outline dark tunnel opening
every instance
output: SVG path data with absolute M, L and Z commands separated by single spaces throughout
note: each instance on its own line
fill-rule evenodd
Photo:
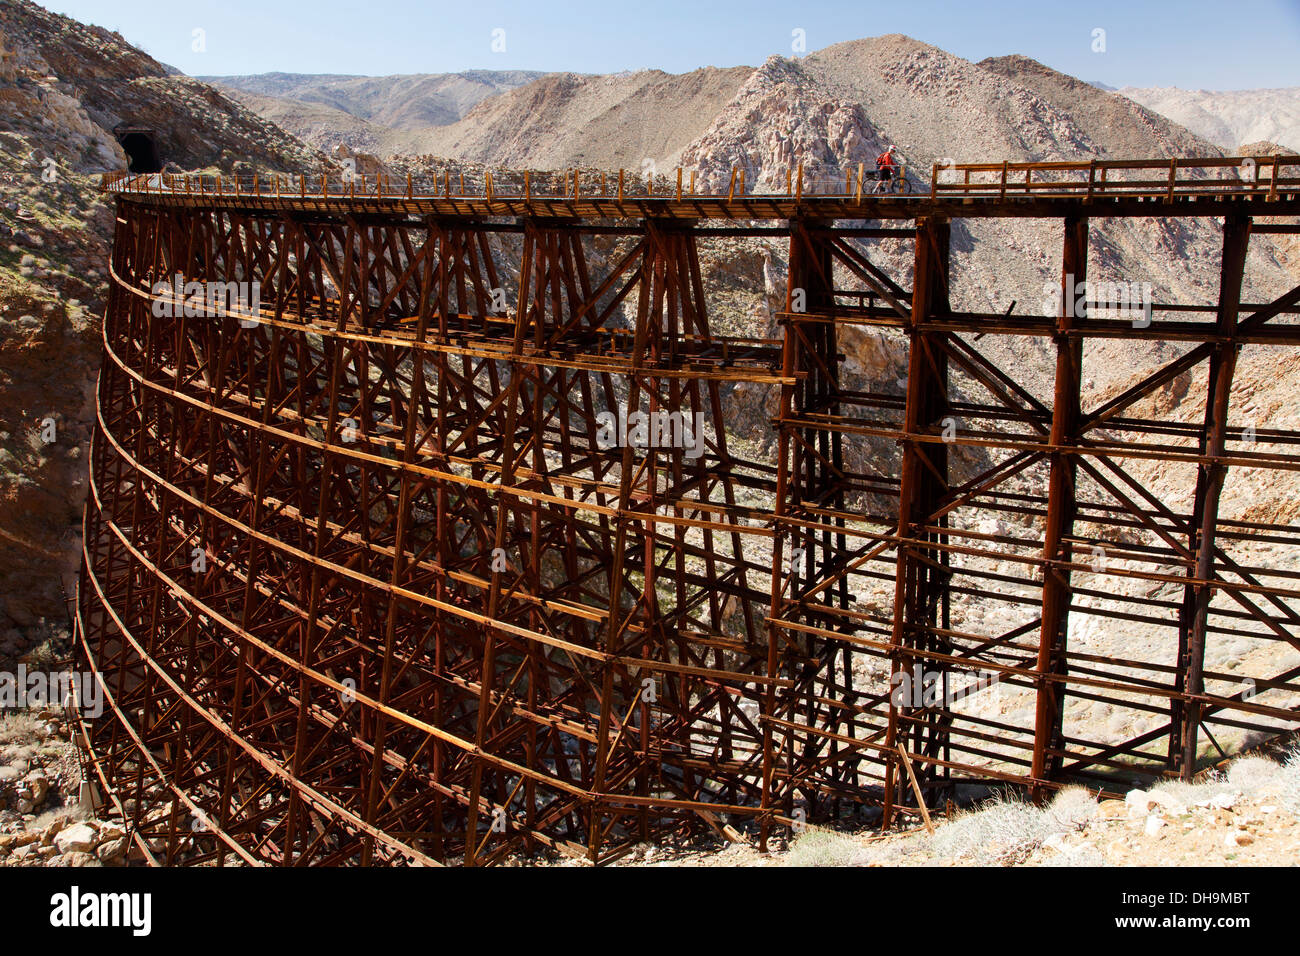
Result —
M 162 171 L 162 163 L 152 131 L 139 129 L 118 129 L 119 143 L 128 156 L 128 170 L 133 173 L 156 173 Z

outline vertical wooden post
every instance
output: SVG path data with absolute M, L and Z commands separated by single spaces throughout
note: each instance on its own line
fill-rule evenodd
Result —
M 790 424 L 807 409 L 816 408 L 837 415 L 838 383 L 833 369 L 838 368 L 835 324 L 828 320 L 834 310 L 832 246 L 825 224 L 791 220 L 788 283 L 782 330 L 783 377 L 800 381 L 782 386 L 778 427 L 777 486 L 774 507 L 775 526 L 768 634 L 768 677 L 776 678 L 793 634 L 781 626 L 802 616 L 797 603 L 800 586 L 834 561 L 828 534 L 822 538 L 819 558 L 817 536 L 787 516 L 801 511 L 799 503 L 824 496 L 828 507 L 836 507 L 843 499 L 833 488 L 842 450 L 836 435 L 832 440 L 824 431 Z M 760 704 L 764 717 L 763 807 L 774 809 L 781 803 L 792 811 L 793 790 L 777 793 L 774 784 L 778 763 L 783 759 L 798 761 L 792 744 L 777 749 L 772 718 L 788 716 L 812 703 L 802 692 L 783 692 L 779 699 L 774 685 L 768 684 Z M 802 551 L 802 570 L 788 566 L 786 547 Z M 800 290 L 806 304 L 802 314 L 794 314 L 794 290 Z M 765 842 L 770 826 L 766 819 L 760 837 Z
M 947 491 L 948 453 L 944 443 L 919 440 L 936 433 L 949 407 L 947 359 L 941 345 L 947 334 L 928 330 L 926 319 L 947 311 L 950 258 L 950 224 L 946 219 L 923 217 L 918 219 L 914 255 L 914 288 L 909 333 L 909 358 L 899 491 L 898 538 L 892 630 L 890 640 L 891 686 L 898 686 L 896 674 L 909 671 L 915 658 L 911 651 L 935 649 L 934 622 L 949 584 L 933 534 L 925 531 Z M 895 749 L 910 735 L 913 751 L 936 755 L 946 747 L 946 719 L 941 715 L 923 725 L 908 717 L 909 706 L 900 706 L 891 695 L 886 736 L 887 757 L 881 827 L 886 830 L 891 824 L 898 789 L 899 759 Z M 932 775 L 932 764 L 922 771 Z
M 1240 309 L 1242 284 L 1252 222 L 1248 216 L 1232 215 L 1225 218 L 1216 332 L 1226 339 L 1215 343 L 1209 365 L 1205 419 L 1200 440 L 1200 452 L 1210 460 L 1200 465 L 1189 537 L 1189 549 L 1196 556 L 1193 581 L 1185 586 L 1183 607 L 1180 620 L 1179 690 L 1190 695 L 1204 694 L 1203 670 L 1209 607 L 1215 590 L 1205 582 L 1215 577 L 1215 550 L 1220 498 L 1228 467 L 1216 459 L 1224 455 L 1231 386 L 1240 345 L 1233 339 Z M 1172 730 L 1177 739 L 1175 758 L 1182 779 L 1190 781 L 1195 773 L 1202 704 L 1198 701 L 1173 701 Z
M 1057 318 L 1056 341 L 1057 354 L 1053 412 L 1049 441 L 1055 450 L 1050 455 L 1046 524 L 1044 533 L 1041 619 L 1036 670 L 1037 678 L 1034 737 L 1031 775 L 1037 781 L 1053 778 L 1061 760 L 1059 754 L 1049 754 L 1048 750 L 1059 749 L 1061 741 L 1064 687 L 1050 678 L 1064 674 L 1067 626 L 1071 600 L 1071 577 L 1069 569 L 1060 565 L 1072 559 L 1071 537 L 1077 508 L 1075 479 L 1077 459 L 1068 450 L 1078 445 L 1082 351 L 1082 338 L 1069 334 L 1075 322 L 1075 288 L 1086 281 L 1088 233 L 1088 219 L 1069 215 L 1064 222 L 1064 241 L 1060 305 Z M 1043 789 L 1034 785 L 1035 798 L 1042 798 Z

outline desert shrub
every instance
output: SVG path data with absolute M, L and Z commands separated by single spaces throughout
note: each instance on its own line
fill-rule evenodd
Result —
M 967 858 L 979 864 L 1010 863 L 1023 859 L 1055 831 L 1047 814 L 1019 796 L 1004 795 L 970 812 L 962 814 L 936 832 L 931 842 L 934 853 L 940 857 Z
M 864 848 L 861 841 L 849 835 L 820 829 L 811 829 L 798 836 L 791 846 L 784 860 L 785 866 L 808 867 L 848 866 L 860 863 Z
M 1097 798 L 1084 787 L 1070 787 L 1059 791 L 1044 811 L 1047 821 L 1056 832 L 1067 832 L 1081 827 L 1097 815 L 1098 807 Z
M 1227 782 L 1246 795 L 1257 794 L 1275 786 L 1282 771 L 1282 767 L 1271 759 L 1255 756 L 1247 756 L 1236 760 L 1228 769 Z

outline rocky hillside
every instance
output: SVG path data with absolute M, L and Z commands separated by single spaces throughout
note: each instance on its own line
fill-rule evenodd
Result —
M 544 75 L 533 71 L 496 71 L 478 70 L 452 74 L 427 74 L 375 77 L 273 73 L 246 76 L 202 77 L 271 122 L 319 148 L 329 150 L 341 145 L 369 153 L 424 152 L 422 141 L 434 135 L 434 128 L 458 122 L 479 102 L 528 84 Z
M 1107 156 L 1135 155 L 1131 152 L 1138 145 L 1159 148 L 1161 155 L 1195 155 L 1203 151 L 1205 140 L 1230 149 L 1236 144 L 1220 143 L 1154 109 L 1134 104 L 1131 98 L 1117 96 L 1047 67 L 1027 57 L 1012 55 L 982 60 L 978 65 L 982 69 L 1002 75 L 1012 82 L 1029 89 L 1061 111 L 1069 114 L 1086 129 L 1087 136 Z
M 1186 90 L 1169 87 L 1140 88 L 1126 87 L 1118 91 L 1122 95 L 1166 116 L 1211 142 L 1230 150 L 1236 150 L 1241 144 L 1262 140 L 1278 143 L 1293 153 L 1300 152 L 1300 87 L 1257 90 L 1222 91 Z
M 112 130 L 122 124 L 152 130 L 159 156 L 167 169 L 245 169 L 308 170 L 327 161 L 321 154 L 204 83 L 175 74 L 113 33 L 50 13 L 26 0 L 0 0 L 0 662 L 48 641 L 67 630 L 67 605 L 78 560 L 80 515 L 86 487 L 84 476 L 100 347 L 97 321 L 103 309 L 112 225 L 111 205 L 97 193 L 98 173 L 125 167 L 128 160 Z
M 54 14 L 26 0 L 0 0 L 0 30 L 14 54 L 16 67 L 21 73 L 18 94 L 43 85 L 77 102 L 85 118 L 97 128 L 102 139 L 121 124 L 152 129 L 161 160 L 183 169 L 214 167 L 232 168 L 239 162 L 289 170 L 319 163 L 322 157 L 300 141 L 247 110 L 214 87 L 189 77 L 170 73 L 167 68 L 114 33 Z M 120 159 L 113 156 L 111 152 L 85 158 L 69 156 L 65 161 L 100 169 L 120 167 Z M 57 116 L 48 124 L 40 123 L 41 114 L 7 113 L 3 122 L 20 128 L 25 120 L 42 129 L 59 126 Z M 52 98 L 48 89 L 40 93 L 40 102 Z
M 260 77 L 210 78 L 255 111 L 312 144 L 328 149 L 342 143 L 354 149 L 382 154 L 432 155 L 501 166 L 559 169 L 580 166 L 639 169 L 647 158 L 664 168 L 676 163 L 684 146 L 706 129 L 752 71 L 748 66 L 728 69 L 705 68 L 681 75 L 647 71 L 600 75 L 475 72 L 460 74 L 403 77 L 293 77 L 275 73 Z
M 550 168 L 589 165 L 609 169 L 640 169 L 647 159 L 665 168 L 676 164 L 685 146 L 703 133 L 751 72 L 749 68 L 714 69 L 710 67 L 679 75 L 653 71 L 592 76 L 565 73 L 548 75 L 529 85 L 479 105 L 459 123 L 435 131 L 428 138 L 417 141 L 418 151 L 493 164 Z
M 756 188 L 783 188 L 787 169 L 802 163 L 809 183 L 843 183 L 845 171 L 872 160 L 886 143 L 898 145 L 904 164 L 928 187 L 930 164 L 945 161 L 1040 161 L 1114 158 L 1223 155 L 1216 146 L 1125 98 L 1096 88 L 1022 57 L 1005 57 L 976 64 L 905 36 L 893 35 L 834 45 L 800 60 L 772 57 L 749 77 L 704 133 L 683 151 L 681 161 L 707 186 L 724 189 L 733 166 L 741 166 Z M 1098 222 L 1093 231 L 1089 273 L 1099 279 L 1149 281 L 1156 301 L 1212 301 L 1217 292 L 1217 226 L 1197 220 L 1134 220 Z M 976 310 L 1033 312 L 1040 309 L 1044 283 L 1056 281 L 1057 224 L 1024 219 L 958 223 L 954 233 L 954 268 L 963 276 L 953 295 L 955 307 Z M 1169 349 L 1116 341 L 1093 343 L 1088 363 L 1098 370 L 1087 386 L 1099 395 L 1135 365 L 1146 367 L 1173 354 Z M 1276 247 L 1262 238 L 1253 242 L 1248 284 L 1249 301 L 1264 301 L 1291 287 L 1289 274 Z M 1034 344 L 985 342 L 988 351 L 1026 372 L 1038 395 L 1048 396 L 1051 364 L 1026 353 Z M 904 244 L 882 244 L 872 255 L 906 275 L 910 253 Z

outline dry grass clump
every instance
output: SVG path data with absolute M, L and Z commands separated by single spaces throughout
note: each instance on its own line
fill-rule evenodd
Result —
M 931 841 L 931 848 L 936 857 L 962 860 L 982 865 L 1007 865 L 1023 861 L 1052 836 L 1081 829 L 1097 812 L 1097 803 L 1094 797 L 1084 788 L 1069 788 L 1062 791 L 1045 807 L 1037 807 L 1019 795 L 1004 794 L 967 813 L 963 813 L 938 830 Z
M 939 857 L 959 859 L 983 865 L 1019 862 L 1050 836 L 1053 831 L 1043 811 L 1018 795 L 1002 795 L 971 811 L 959 815 L 938 830 L 931 841 L 932 850 Z
M 42 722 L 35 714 L 26 710 L 20 710 L 15 712 L 0 714 L 0 748 L 33 743 L 42 739 L 41 727 Z
M 849 834 L 819 829 L 809 829 L 795 839 L 784 859 L 784 865 L 798 867 L 829 867 L 862 865 L 865 847 L 861 840 Z

